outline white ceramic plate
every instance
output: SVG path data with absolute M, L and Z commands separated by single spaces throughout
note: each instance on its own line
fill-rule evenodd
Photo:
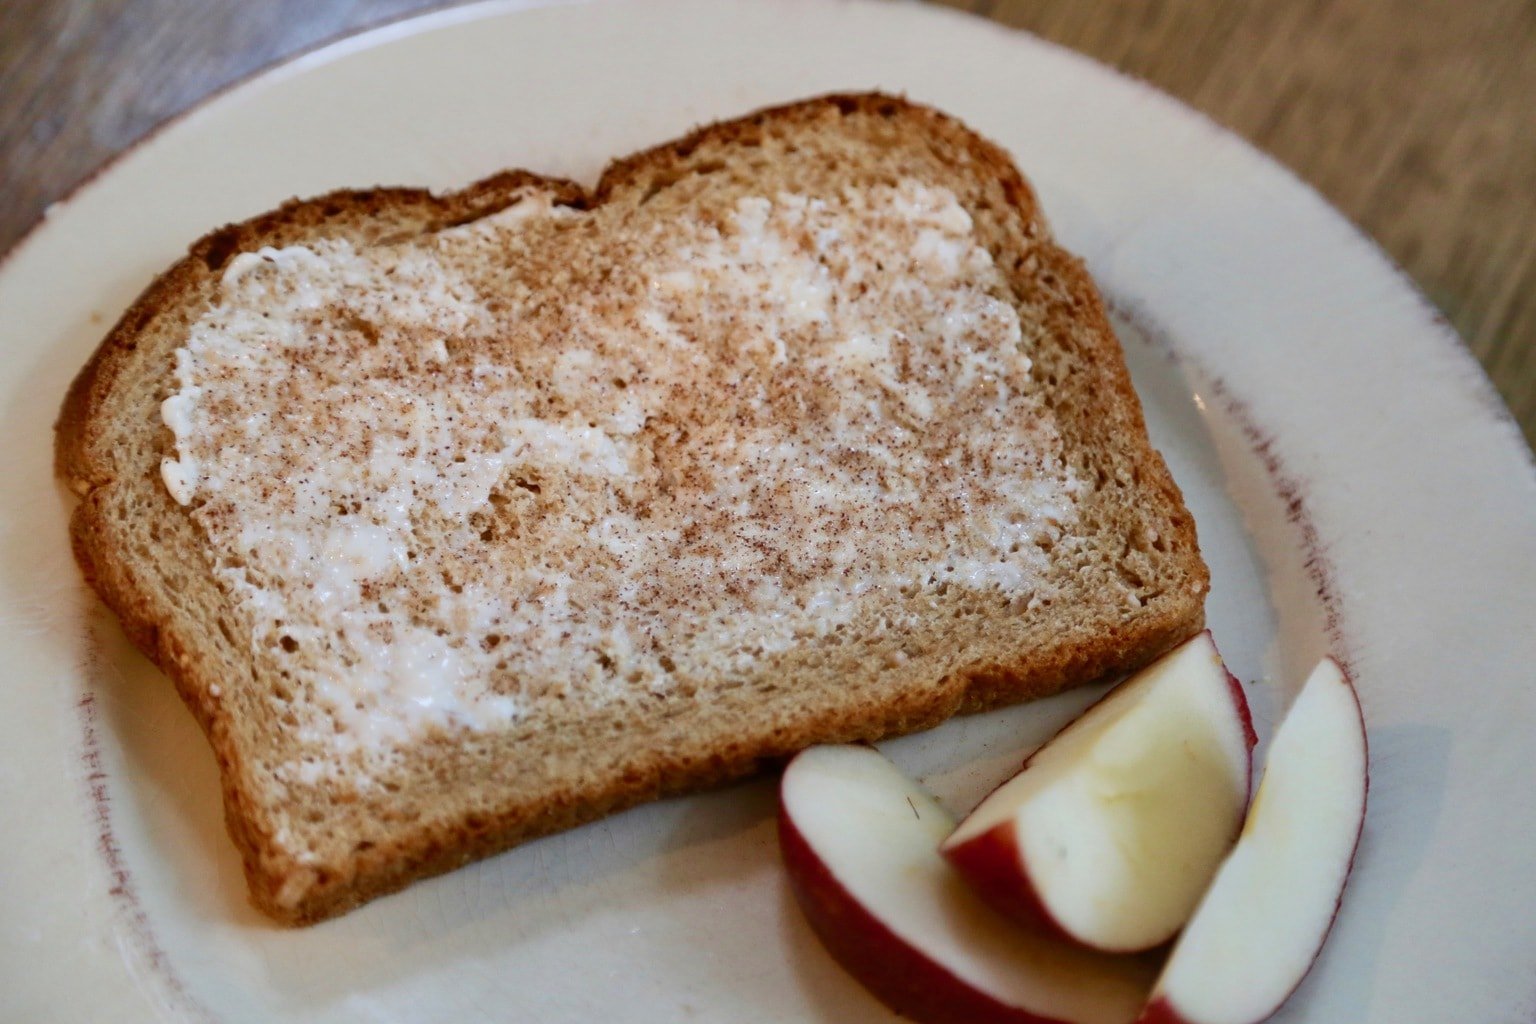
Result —
M 453 187 L 508 165 L 591 180 L 605 159 L 672 136 L 698 122 L 826 90 L 883 87 L 947 108 L 1008 147 L 1037 186 L 1061 237 L 1085 257 L 1115 307 L 1152 430 L 1195 510 L 1214 579 L 1208 618 L 1268 727 L 1317 655 L 1334 649 L 1355 672 L 1369 721 L 1374 771 L 1368 827 L 1345 907 L 1320 965 L 1281 1017 L 1322 1022 L 1529 1022 L 1536 1017 L 1536 671 L 1536 474 L 1516 430 L 1458 340 L 1372 246 L 1307 188 L 1239 141 L 1157 93 L 1041 41 L 937 9 L 863 2 L 663 2 L 525 10 L 509 2 L 472 6 L 389 27 L 310 54 L 228 92 L 153 137 L 56 208 L 0 269 L 0 503 L 0 822 L 0 1019 L 13 1020 L 427 1021 L 431 1020 L 818 1021 L 883 1019 L 879 1007 L 830 963 L 794 911 L 777 864 L 771 780 L 636 810 L 469 867 L 308 931 L 278 930 L 246 907 L 236 853 L 223 834 L 213 762 L 189 715 L 79 583 L 65 540 L 68 499 L 51 479 L 51 425 L 68 380 L 135 293 L 205 229 L 326 188 L 379 182 Z M 1079 693 L 887 744 L 895 758 L 961 810 L 1091 695 Z

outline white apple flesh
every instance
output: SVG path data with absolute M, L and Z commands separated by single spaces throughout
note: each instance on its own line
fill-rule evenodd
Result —
M 781 845 L 791 887 L 811 926 L 835 960 L 891 1009 L 923 1024 L 1128 1024 L 1144 1004 L 1156 967 L 1139 958 L 1105 956 L 1016 928 L 978 901 L 937 852 L 938 844 L 953 830 L 954 820 L 922 789 L 871 747 L 828 746 L 809 749 L 794 758 L 782 777 L 779 823 Z
M 1251 753 L 1256 739 L 1243 690 L 1226 670 L 1208 631 L 1188 641 L 1122 683 L 1033 754 L 1020 772 L 988 796 L 942 846 L 942 853 L 989 904 L 1010 917 L 1094 949 L 1111 952 L 1143 951 L 1167 943 L 1188 919 L 1241 828 L 1251 782 Z
M 1143 1024 L 1257 1024 L 1273 1014 L 1301 982 L 1318 955 L 1335 919 L 1363 826 L 1368 786 L 1368 749 L 1359 701 L 1350 681 L 1337 663 L 1326 658 L 1310 677 L 1274 736 L 1258 792 L 1241 836 L 1173 950 L 1150 1002 L 1140 1019 Z

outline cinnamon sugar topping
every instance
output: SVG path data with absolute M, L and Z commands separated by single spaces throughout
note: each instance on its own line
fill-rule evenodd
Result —
M 219 578 L 249 619 L 252 643 L 292 681 L 302 734 L 345 751 L 385 748 L 430 728 L 483 728 L 510 721 L 545 699 L 602 703 L 758 671 L 777 654 L 853 622 L 871 600 L 919 611 L 925 595 L 955 586 L 1040 601 L 1047 550 L 1072 522 L 1076 486 L 1030 374 L 1027 344 L 1003 280 L 951 192 L 909 181 L 814 198 L 795 194 L 742 199 L 712 216 L 672 219 L 609 211 L 607 224 L 533 196 L 488 219 L 397 244 L 358 249 L 344 240 L 241 255 L 228 266 L 219 300 L 177 353 L 174 388 L 161 413 L 176 442 L 162 469 L 168 489 L 210 536 Z

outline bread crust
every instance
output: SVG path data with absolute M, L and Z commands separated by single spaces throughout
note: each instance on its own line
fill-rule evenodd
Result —
M 651 799 L 717 785 L 771 765 L 813 743 L 875 740 L 931 727 L 951 716 L 1030 699 L 1134 669 L 1202 628 L 1208 573 L 1199 557 L 1195 526 L 1164 463 L 1147 441 L 1142 413 L 1101 300 L 1082 263 L 1051 242 L 1030 188 L 1005 152 L 944 114 L 887 94 L 828 95 L 697 129 L 683 138 L 611 163 L 593 190 L 525 171 L 507 171 L 442 197 L 417 189 L 383 188 L 327 193 L 212 231 L 146 289 L 107 336 L 70 388 L 57 424 L 56 469 L 82 498 L 71 519 L 72 546 L 87 580 L 121 621 L 130 640 L 170 677 L 207 736 L 219 763 L 227 827 L 240 851 L 254 904 L 280 921 L 299 925 L 330 917 L 423 877 Z M 887 118 L 919 133 L 974 173 L 994 177 L 1032 242 L 1035 260 L 998 263 L 1020 294 L 1047 281 L 1060 297 L 1053 307 L 1071 331 L 1094 410 L 1083 426 L 1097 443 L 1117 446 L 1151 512 L 1167 527 L 1161 542 L 1180 557 L 1179 584 L 1132 619 L 1045 651 L 1031 650 L 973 663 L 872 706 L 844 705 L 813 717 L 775 721 L 751 735 L 704 743 L 660 728 L 650 749 L 635 753 L 603 778 L 488 799 L 479 811 L 455 821 L 424 820 L 395 828 L 387 839 L 359 845 L 344 864 L 300 864 L 276 842 L 237 707 L 217 695 L 228 666 L 174 627 L 176 611 L 123 550 L 106 508 L 107 498 L 143 470 L 120 459 L 114 417 L 144 369 L 135 362 L 141 338 L 204 302 L 222 267 L 237 253 L 347 231 L 377 238 L 468 222 L 505 207 L 531 188 L 551 194 L 559 204 L 593 210 L 630 191 L 676 180 L 702 150 L 744 145 L 767 130 L 781 132 L 839 117 Z M 178 550 L 190 573 L 212 574 L 205 552 Z

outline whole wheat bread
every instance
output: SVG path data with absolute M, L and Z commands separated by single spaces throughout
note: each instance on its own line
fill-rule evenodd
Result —
M 644 801 L 738 778 L 813 743 L 870 740 L 929 727 L 952 715 L 1032 698 L 1137 667 L 1200 628 L 1208 578 L 1183 499 L 1149 440 L 1118 347 L 1084 266 L 1053 243 L 1031 192 L 1004 152 L 945 115 L 894 97 L 830 96 L 752 114 L 611 164 L 594 189 L 514 170 L 442 197 L 409 188 L 341 191 L 211 232 L 147 289 L 108 336 L 69 392 L 58 426 L 58 469 L 81 497 L 71 528 L 79 564 L 135 643 L 172 678 L 217 755 L 227 816 L 257 906 L 283 922 L 308 923 L 522 841 Z M 409 484 L 415 503 L 386 514 L 381 493 Z M 409 647 L 426 667 L 419 694 L 397 650 Z M 239 333 L 254 321 L 269 354 L 246 352 Z M 304 292 L 322 278 L 350 297 L 338 302 Z

